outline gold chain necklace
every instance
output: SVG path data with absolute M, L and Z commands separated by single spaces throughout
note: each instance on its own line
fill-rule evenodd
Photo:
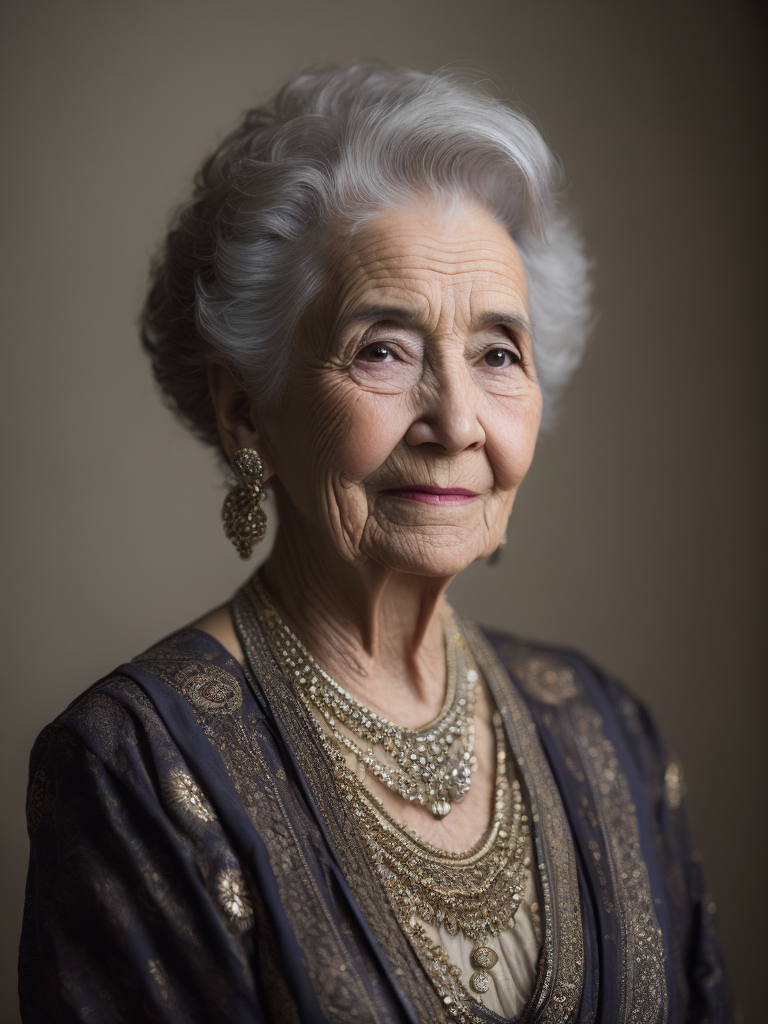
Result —
M 351 749 L 344 736 L 333 729 L 302 682 L 302 663 L 311 656 L 278 616 L 262 585 L 254 583 L 257 613 L 287 678 L 299 684 L 296 689 L 332 762 L 342 797 L 347 801 L 370 858 L 400 924 L 419 956 L 450 1018 L 463 1024 L 480 1019 L 472 1011 L 472 998 L 480 1002 L 492 983 L 490 973 L 499 958 L 486 942 L 511 926 L 523 899 L 530 860 L 526 853 L 530 830 L 518 780 L 509 781 L 506 760 L 506 745 L 500 715 L 494 711 L 493 722 L 496 744 L 496 768 L 493 815 L 488 829 L 471 850 L 455 854 L 432 845 L 414 831 L 399 824 L 349 767 L 344 751 Z M 470 959 L 474 970 L 467 989 L 461 981 L 461 968 L 452 963 L 444 947 L 430 937 L 423 923 L 445 928 L 453 936 L 460 932 L 474 943 Z M 454 624 L 453 642 L 470 657 L 465 640 Z
M 407 799 L 428 808 L 437 819 L 443 818 L 450 812 L 452 804 L 461 801 L 470 789 L 472 772 L 476 764 L 474 753 L 474 714 L 478 677 L 477 669 L 465 663 L 458 665 L 454 629 L 446 629 L 446 649 L 448 668 L 448 683 L 444 707 L 436 720 L 421 729 L 408 729 L 388 720 L 359 701 L 324 671 L 299 639 L 280 618 L 257 574 L 251 583 L 262 606 L 271 634 L 282 641 L 282 653 L 292 681 L 322 716 L 337 741 L 357 757 L 359 763 L 388 787 Z M 391 759 L 391 763 L 383 762 L 373 751 L 379 745 Z M 352 735 L 339 731 L 339 723 Z

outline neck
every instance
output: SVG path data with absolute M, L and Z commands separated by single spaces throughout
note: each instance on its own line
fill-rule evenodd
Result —
M 262 569 L 262 578 L 281 615 L 328 673 L 362 701 L 382 711 L 403 726 L 418 727 L 436 717 L 442 706 L 446 683 L 444 623 L 449 610 L 444 593 L 454 576 L 435 578 L 395 572 L 364 560 L 349 563 L 324 545 L 311 543 L 311 539 L 296 540 L 298 532 L 281 527 L 273 551 Z

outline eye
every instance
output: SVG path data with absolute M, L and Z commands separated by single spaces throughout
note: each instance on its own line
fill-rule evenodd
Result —
M 378 342 L 370 345 L 359 353 L 359 357 L 368 362 L 381 363 L 388 361 L 389 357 L 395 358 L 391 348 L 383 343 Z
M 496 347 L 485 353 L 483 360 L 486 365 L 495 368 L 503 368 L 520 363 L 520 357 L 518 353 L 509 349 L 501 347 Z

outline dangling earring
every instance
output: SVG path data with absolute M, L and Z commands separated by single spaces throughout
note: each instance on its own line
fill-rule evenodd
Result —
M 263 473 L 263 464 L 256 450 L 252 448 L 244 448 L 237 451 L 232 458 L 232 467 L 242 483 L 229 492 L 222 507 L 222 516 L 225 534 L 235 547 L 242 558 L 247 559 L 251 556 L 254 545 L 263 539 L 266 528 L 266 514 L 259 508 L 264 495 L 262 487 Z
M 488 564 L 491 566 L 495 566 L 499 564 L 501 560 L 502 554 L 507 544 L 507 529 L 506 526 L 497 547 L 488 559 Z

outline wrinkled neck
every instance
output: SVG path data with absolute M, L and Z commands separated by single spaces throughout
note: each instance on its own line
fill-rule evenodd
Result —
M 297 536 L 298 531 L 281 525 L 272 553 L 261 571 L 261 578 L 281 616 L 325 670 L 356 697 L 401 724 L 415 729 L 433 719 L 440 712 L 446 688 L 445 622 L 450 610 L 444 594 L 453 577 L 435 578 L 395 572 L 362 558 L 350 564 L 326 545 L 313 544 L 310 538 Z

